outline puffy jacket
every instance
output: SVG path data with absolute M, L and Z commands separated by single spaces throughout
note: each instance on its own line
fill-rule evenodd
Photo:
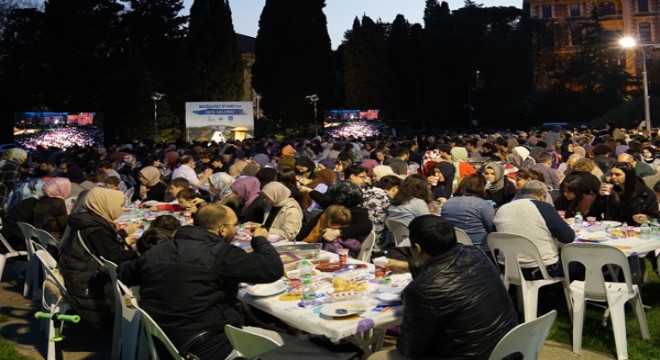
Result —
M 487 359 L 498 341 L 511 329 L 517 325 L 517 317 L 510 298 L 491 260 L 478 248 L 459 245 L 446 253 L 429 259 L 422 267 L 420 272 L 403 292 L 404 311 L 400 337 L 396 348 L 410 359 Z

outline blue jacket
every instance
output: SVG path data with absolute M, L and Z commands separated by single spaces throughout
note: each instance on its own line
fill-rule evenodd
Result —
M 443 204 L 441 215 L 444 218 L 455 226 L 465 231 L 470 237 L 474 245 L 489 253 L 487 242 L 487 235 L 494 230 L 493 222 L 495 215 L 495 211 L 492 205 L 483 199 L 475 196 L 457 196 L 451 198 Z

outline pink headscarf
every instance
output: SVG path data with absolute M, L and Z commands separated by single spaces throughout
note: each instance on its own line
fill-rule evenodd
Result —
M 46 196 L 50 197 L 55 198 L 65 199 L 69 197 L 71 193 L 71 181 L 67 178 L 59 177 L 55 177 L 46 182 L 43 187 L 43 192 Z
M 366 159 L 359 165 L 368 169 L 367 175 L 372 176 L 373 174 L 373 168 L 379 165 L 379 164 L 376 160 L 370 159 Z
M 239 197 L 244 204 L 243 209 L 247 209 L 252 203 L 260 194 L 260 181 L 255 177 L 250 176 L 241 178 L 232 183 L 231 188 Z

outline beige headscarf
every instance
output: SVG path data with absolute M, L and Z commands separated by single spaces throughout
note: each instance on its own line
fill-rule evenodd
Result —
M 88 210 L 98 215 L 111 222 L 113 222 L 119 218 L 123 210 L 124 196 L 121 191 L 105 188 L 95 187 L 90 190 L 84 200 L 83 206 Z
M 160 180 L 160 172 L 156 167 L 150 166 L 148 166 L 140 170 L 140 174 L 145 178 L 147 179 L 147 186 L 150 187 L 155 186 Z
M 271 182 L 264 186 L 261 192 L 265 195 L 271 200 L 272 200 L 275 207 L 281 207 L 285 205 L 286 201 L 290 198 L 291 192 L 286 186 L 278 182 Z

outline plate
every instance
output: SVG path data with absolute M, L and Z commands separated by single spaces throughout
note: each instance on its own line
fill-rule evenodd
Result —
M 586 234 L 582 235 L 582 234 L 578 236 L 578 240 L 585 242 L 597 242 L 595 243 L 607 241 L 607 239 L 601 235 L 594 235 Z
M 377 298 L 382 301 L 385 302 L 398 302 L 402 300 L 400 292 L 383 292 L 378 294 Z
M 600 221 L 601 224 L 612 227 L 618 227 L 622 225 L 622 223 L 617 221 L 611 221 L 603 220 L 605 221 Z
M 286 290 L 288 286 L 283 281 L 279 280 L 269 284 L 260 284 L 251 286 L 247 288 L 246 292 L 251 295 L 261 297 L 270 296 L 278 294 Z
M 342 266 L 338 263 L 325 263 L 317 266 L 316 267 L 317 270 L 324 272 L 335 272 L 341 270 L 345 267 L 351 265 L 349 266 L 353 269 L 367 268 L 367 266 L 363 264 L 349 264 Z
M 344 301 L 323 306 L 320 312 L 322 315 L 330 317 L 345 317 L 350 316 L 364 312 L 366 309 L 365 303 L 358 301 Z

